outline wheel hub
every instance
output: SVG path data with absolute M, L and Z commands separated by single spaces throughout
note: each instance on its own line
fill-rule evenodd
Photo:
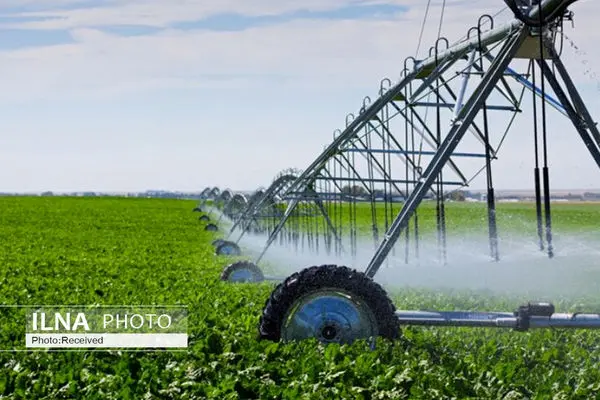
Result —
M 239 269 L 237 270 L 232 272 L 229 277 L 229 280 L 233 282 L 251 282 L 255 280 L 254 273 L 248 269 Z
M 224 246 L 222 247 L 221 248 L 221 253 L 225 255 L 231 255 L 235 253 L 235 248 L 234 250 L 233 246 Z
M 346 293 L 335 291 L 319 291 L 305 296 L 294 303 L 285 318 L 282 327 L 282 339 L 287 340 L 300 340 L 313 337 L 322 342 L 348 343 L 357 339 L 373 337 L 377 336 L 378 332 L 376 320 L 370 309 L 361 301 Z
M 318 330 L 320 332 L 319 339 L 323 341 L 330 342 L 334 342 L 339 340 L 342 332 L 342 329 L 336 321 L 328 321 L 322 325 Z

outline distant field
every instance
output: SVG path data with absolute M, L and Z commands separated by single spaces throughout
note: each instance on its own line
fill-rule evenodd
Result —
M 558 232 L 597 234 L 600 240 L 600 230 L 596 229 L 600 220 L 600 203 L 582 202 L 557 202 L 551 204 L 552 228 Z M 446 224 L 449 235 L 456 234 L 487 235 L 488 229 L 487 204 L 470 202 L 445 202 Z M 508 233 L 531 234 L 534 238 L 537 234 L 537 224 L 535 202 L 501 202 L 496 205 L 497 211 L 496 217 L 499 234 Z M 436 231 L 436 203 L 432 201 L 424 201 L 417 210 L 419 229 L 422 234 L 430 235 Z M 356 203 L 356 217 L 359 233 L 363 236 L 371 235 L 373 218 L 370 203 Z M 398 203 L 387 210 L 387 225 L 386 221 L 386 211 L 383 204 L 377 204 L 375 219 L 380 232 L 385 232 L 385 227 L 390 225 L 401 208 L 402 204 Z M 333 221 L 341 221 L 346 232 L 351 218 L 351 207 L 347 204 L 326 207 Z
M 495 398 L 514 399 L 587 399 L 600 397 L 600 334 L 590 331 L 569 332 L 552 330 L 523 333 L 485 329 L 429 328 L 403 328 L 404 338 L 396 343 L 379 341 L 373 352 L 363 340 L 350 345 L 324 347 L 312 341 L 283 344 L 256 341 L 258 316 L 273 287 L 272 283 L 232 285 L 217 280 L 226 259 L 215 257 L 210 241 L 217 236 L 204 230 L 197 213 L 191 212 L 196 202 L 172 200 L 105 198 L 0 198 L 0 304 L 186 304 L 190 311 L 190 346 L 187 352 L 91 353 L 0 353 L 0 397 L 11 399 L 75 398 L 98 399 L 157 398 L 175 399 L 320 398 L 385 399 Z M 519 306 L 519 299 L 460 292 L 435 293 L 423 290 L 407 290 L 391 294 L 399 308 L 511 310 Z M 555 204 L 554 223 L 556 230 L 596 233 L 600 214 L 599 205 Z M 485 204 L 448 203 L 448 230 L 456 232 L 465 227 L 485 232 Z M 531 205 L 515 203 L 498 205 L 500 230 L 535 231 L 535 213 Z M 600 295 L 574 300 L 560 299 L 559 309 L 599 311 Z M 19 326 L 3 326 L 0 335 L 2 345 L 19 340 Z M 426 205 L 420 214 L 424 230 L 434 226 L 433 205 Z M 360 212 L 361 225 L 367 224 L 370 216 Z

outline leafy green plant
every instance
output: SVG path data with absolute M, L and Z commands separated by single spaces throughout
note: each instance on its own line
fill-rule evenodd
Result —
M 165 399 L 283 399 L 324 399 L 333 398 L 378 399 L 502 398 L 509 399 L 587 399 L 600 397 L 600 337 L 596 331 L 571 331 L 551 330 L 522 333 L 489 329 L 404 327 L 402 340 L 393 343 L 379 340 L 374 351 L 364 340 L 348 345 L 321 345 L 313 340 L 288 344 L 257 341 L 256 327 L 262 306 L 273 288 L 272 284 L 229 284 L 218 281 L 224 259 L 214 257 L 213 233 L 204 231 L 191 211 L 194 203 L 174 200 L 102 198 L 30 198 L 0 198 L 0 303 L 5 304 L 119 304 L 158 305 L 181 304 L 188 305 L 190 345 L 187 351 L 125 352 L 0 352 L 0 397 L 11 399 L 46 399 L 75 398 L 98 399 L 158 398 Z M 425 290 L 407 289 L 391 294 L 399 308 L 420 308 L 492 310 L 514 309 L 522 300 L 467 292 L 430 292 Z M 556 206 L 556 226 L 577 231 L 596 227 L 600 206 Z M 502 205 L 499 214 L 514 215 L 500 223 L 518 225 L 514 220 L 533 220 L 533 207 L 520 205 Z M 22 340 L 23 327 L 13 320 L 2 326 L 0 337 L 3 346 Z M 573 300 L 563 299 L 556 305 L 561 309 L 585 309 L 600 304 L 598 297 Z M 474 213 L 485 215 L 483 211 L 456 204 L 451 205 L 456 226 Z

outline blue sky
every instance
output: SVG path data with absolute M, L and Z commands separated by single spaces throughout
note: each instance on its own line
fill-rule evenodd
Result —
M 165 26 L 156 26 L 151 23 L 141 21 L 137 24 L 133 23 L 114 25 L 108 22 L 104 25 L 101 21 L 86 26 L 93 29 L 100 29 L 105 32 L 121 36 L 134 36 L 155 34 L 166 28 L 182 30 L 241 31 L 248 29 L 288 23 L 299 19 L 318 20 L 334 20 L 388 19 L 390 15 L 404 12 L 408 9 L 406 6 L 390 4 L 362 4 L 358 3 L 342 6 L 334 9 L 320 10 L 301 9 L 270 15 L 244 15 L 233 10 L 220 12 L 198 19 L 184 18 L 180 21 L 175 21 Z M 2 30 L 2 37 L 0 37 L 0 49 L 15 49 L 27 47 L 45 46 L 70 43 L 75 43 L 68 29 L 47 29 L 42 33 L 38 30 L 18 28 L 7 28 Z M 7 9 L 0 18 L 0 22 L 7 25 L 42 22 L 50 20 L 60 20 L 59 11 L 80 10 L 86 5 L 88 9 L 93 7 L 97 9 L 110 9 L 110 2 L 87 2 L 81 1 L 70 7 L 53 7 L 48 11 L 51 16 L 23 16 L 41 12 L 30 6 L 15 7 Z
M 364 95 L 375 95 L 381 77 L 397 78 L 404 58 L 414 54 L 426 2 L 415 0 L 310 0 L 303 2 L 275 0 L 205 2 L 201 0 L 87 1 L 65 0 L 4 0 L 0 5 L 0 132 L 0 191 L 87 190 L 122 191 L 151 189 L 196 190 L 215 185 L 247 191 L 269 183 L 278 172 L 289 167 L 304 169 L 331 140 L 334 129 L 343 127 L 346 114 L 357 111 Z M 584 0 L 574 6 L 578 28 L 567 32 L 586 53 L 565 51 L 585 96 L 596 102 L 598 85 L 585 69 L 600 60 L 591 16 L 599 6 Z M 563 171 L 553 175 L 553 187 L 600 187 L 593 163 L 583 162 L 578 143 L 570 150 L 561 145 L 553 150 L 560 156 L 566 151 Z M 481 14 L 498 12 L 502 7 L 485 0 L 467 2 L 448 0 L 443 33 L 452 40 L 459 39 Z M 530 188 L 527 167 L 513 161 L 510 148 L 496 182 L 500 188 Z M 424 49 L 433 44 L 441 1 L 434 1 L 423 42 Z M 497 18 L 511 18 L 506 12 Z

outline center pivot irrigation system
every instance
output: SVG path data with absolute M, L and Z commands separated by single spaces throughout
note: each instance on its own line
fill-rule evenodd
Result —
M 575 328 L 600 328 L 600 314 L 558 314 L 550 303 L 530 303 L 513 312 L 469 312 L 397 311 L 382 287 L 372 280 L 381 266 L 391 258 L 406 261 L 420 256 L 419 207 L 424 201 L 435 202 L 437 257 L 441 263 L 447 258 L 446 202 L 454 190 L 467 186 L 479 174 L 485 174 L 487 185 L 487 214 L 490 258 L 500 261 L 492 165 L 518 114 L 531 113 L 531 129 L 519 135 L 533 142 L 535 166 L 533 174 L 536 196 L 537 233 L 540 250 L 553 257 L 547 140 L 547 110 L 568 117 L 596 164 L 600 167 L 600 133 L 561 60 L 563 23 L 574 16 L 567 8 L 577 0 L 504 0 L 517 18 L 497 28 L 491 15 L 483 15 L 463 40 L 451 45 L 446 38 L 439 38 L 425 59 L 406 58 L 399 82 L 382 79 L 377 99 L 366 97 L 358 115 L 347 115 L 345 129 L 334 132 L 334 140 L 304 171 L 283 171 L 268 188 L 258 190 L 249 199 L 230 193 L 224 197 L 217 188 L 204 190 L 199 211 L 210 202 L 234 223 L 226 240 L 216 239 L 217 254 L 241 255 L 238 241 L 246 234 L 267 234 L 266 244 L 254 262 L 240 261 L 226 267 L 221 279 L 231 281 L 281 280 L 264 306 L 259 325 L 260 338 L 272 340 L 316 338 L 323 342 L 348 342 L 356 339 L 380 336 L 392 339 L 399 337 L 401 325 L 501 327 L 519 330 L 554 327 Z M 364 272 L 334 265 L 313 266 L 284 278 L 264 276 L 258 265 L 271 245 L 276 244 L 334 255 L 356 255 L 356 249 L 365 243 L 373 247 L 374 253 Z M 368 217 L 368 223 L 359 221 L 359 215 Z

